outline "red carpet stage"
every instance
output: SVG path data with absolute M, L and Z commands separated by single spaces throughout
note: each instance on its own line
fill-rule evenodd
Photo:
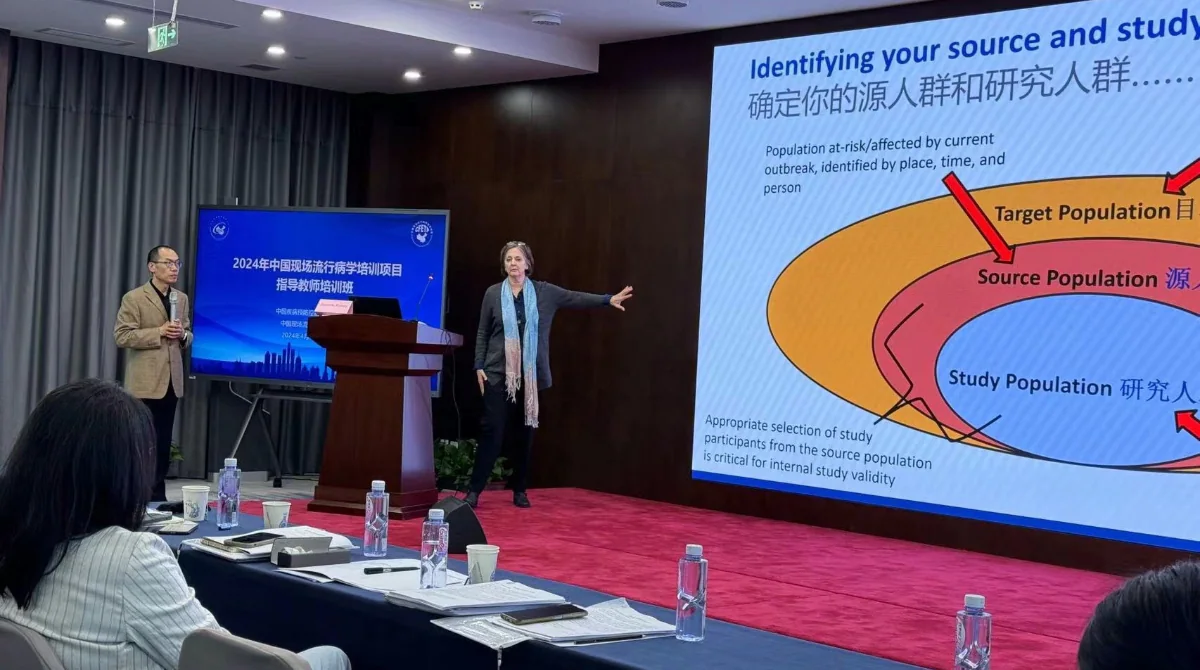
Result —
M 702 543 L 710 560 L 709 613 L 714 618 L 925 667 L 948 668 L 955 641 L 954 616 L 965 592 L 984 593 L 995 616 L 994 659 L 998 667 L 1045 670 L 1073 668 L 1076 645 L 1092 608 L 1120 581 L 1117 577 L 875 537 L 570 489 L 533 491 L 534 509 L 513 508 L 507 491 L 484 495 L 478 514 L 490 541 L 501 546 L 500 564 L 505 569 L 578 585 L 661 606 L 674 607 L 676 563 L 686 543 Z M 362 521 L 350 516 L 306 512 L 297 500 L 290 521 L 361 537 Z M 418 548 L 420 520 L 391 523 L 391 544 Z M 247 512 L 259 514 L 258 503 L 246 503 Z

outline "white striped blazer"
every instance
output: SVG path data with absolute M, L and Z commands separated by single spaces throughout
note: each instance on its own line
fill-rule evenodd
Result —
M 187 583 L 169 546 L 157 535 L 111 527 L 72 543 L 61 565 L 38 584 L 29 609 L 19 610 L 11 596 L 0 596 L 0 617 L 35 630 L 45 637 L 67 670 L 173 670 L 178 667 L 181 646 L 186 636 L 198 628 L 220 629 L 212 614 L 201 605 Z

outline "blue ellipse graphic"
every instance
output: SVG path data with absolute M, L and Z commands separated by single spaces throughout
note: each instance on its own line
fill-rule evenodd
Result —
M 1095 466 L 1130 467 L 1170 462 L 1200 453 L 1200 441 L 1175 429 L 1174 411 L 1200 407 L 1200 358 L 1194 351 L 1200 344 L 1200 317 L 1169 305 L 1121 296 L 1076 294 L 1040 297 L 999 307 L 968 321 L 944 345 L 935 364 L 939 387 L 949 406 L 971 426 L 979 427 L 1000 416 L 982 431 L 989 437 L 1023 452 L 1059 461 Z M 1031 380 L 1037 380 L 1042 388 L 1056 385 L 1056 377 L 1069 385 L 1040 391 Z M 988 379 L 986 389 L 967 382 Z

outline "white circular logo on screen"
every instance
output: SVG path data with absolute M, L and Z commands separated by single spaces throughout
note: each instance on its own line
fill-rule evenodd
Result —
M 412 240 L 415 245 L 419 247 L 425 247 L 431 242 L 432 234 L 432 227 L 427 221 L 418 221 L 413 225 L 412 232 Z
M 226 219 L 222 216 L 218 216 L 213 219 L 210 225 L 210 235 L 217 241 L 222 241 L 229 235 L 229 225 Z

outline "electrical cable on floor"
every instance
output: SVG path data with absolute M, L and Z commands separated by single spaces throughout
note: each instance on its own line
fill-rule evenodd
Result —
M 447 355 L 450 359 L 450 376 L 449 385 L 452 403 L 456 414 L 456 440 L 461 443 L 462 439 L 462 417 L 457 395 L 457 353 L 453 351 L 448 354 L 443 354 L 444 359 Z M 450 333 L 443 328 L 443 346 L 450 346 Z M 457 497 L 457 490 L 454 497 Z
M 456 355 L 451 354 L 451 382 L 450 386 L 452 399 L 456 414 L 457 428 L 456 436 L 458 441 L 462 441 L 462 416 L 457 397 L 456 386 L 457 375 L 456 368 Z
M 448 354 L 443 354 L 443 359 L 448 356 L 451 364 L 450 369 L 450 382 L 449 386 L 451 395 L 451 399 L 456 413 L 456 440 L 462 441 L 462 418 L 457 396 L 456 388 L 457 380 L 457 353 L 453 351 Z M 449 347 L 451 343 L 450 333 L 442 328 L 443 347 Z

